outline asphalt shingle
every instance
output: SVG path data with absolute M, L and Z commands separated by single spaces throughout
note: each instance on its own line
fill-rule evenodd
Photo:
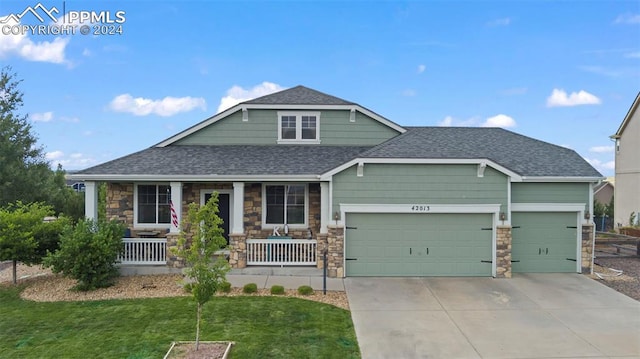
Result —
M 299 85 L 295 87 L 268 95 L 244 102 L 247 104 L 262 104 L 285 105 L 355 105 L 355 103 L 351 102 Z
M 177 145 L 164 147 L 154 147 L 78 172 L 78 174 L 113 175 L 215 175 L 227 176 L 258 175 L 319 175 L 327 171 L 353 159 L 360 153 L 372 147 L 348 146 L 321 146 L 287 145 L 260 146 L 254 145 L 232 145 L 206 146 L 196 145 L 182 146 Z
M 520 175 L 534 177 L 540 176 L 563 177 L 602 177 L 602 175 L 573 150 L 538 140 L 499 128 L 432 127 L 407 127 L 407 132 L 369 150 L 363 153 L 360 157 L 373 158 L 415 158 L 438 159 L 489 159 Z

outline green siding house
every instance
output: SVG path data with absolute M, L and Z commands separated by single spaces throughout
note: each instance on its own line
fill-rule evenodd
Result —
M 177 267 L 184 265 L 170 250 L 180 230 L 180 223 L 189 203 L 204 203 L 214 191 L 219 193 L 221 214 L 228 240 L 228 261 L 234 269 L 250 266 L 323 266 L 322 256 L 326 253 L 329 276 L 487 276 L 508 278 L 514 273 L 537 272 L 590 272 L 593 260 L 592 189 L 603 176 L 572 150 L 526 137 L 500 128 L 403 127 L 355 103 L 299 86 L 273 94 L 243 102 L 149 148 L 79 172 L 72 177 L 86 182 L 86 217 L 97 216 L 97 183 L 107 182 L 107 216 L 127 224 L 126 250 L 121 259 L 123 264 Z

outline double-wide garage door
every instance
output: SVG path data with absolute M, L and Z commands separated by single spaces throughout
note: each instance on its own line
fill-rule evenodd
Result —
M 512 273 L 551 272 L 576 272 L 578 259 L 577 252 L 577 213 L 573 212 L 512 212 Z
M 349 213 L 346 217 L 345 251 L 347 276 L 492 276 L 492 214 L 401 214 L 379 213 Z

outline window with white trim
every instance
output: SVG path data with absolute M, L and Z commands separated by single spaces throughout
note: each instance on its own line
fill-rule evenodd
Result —
M 266 225 L 293 225 L 306 226 L 308 195 L 306 184 L 299 184 L 285 185 L 279 184 L 277 185 L 264 185 L 263 192 L 263 220 Z
M 144 225 L 170 224 L 170 186 L 166 185 L 137 185 L 136 202 L 137 207 L 136 216 L 136 223 Z
M 319 132 L 320 116 L 320 112 L 302 112 L 280 111 L 278 114 L 278 143 L 320 143 Z

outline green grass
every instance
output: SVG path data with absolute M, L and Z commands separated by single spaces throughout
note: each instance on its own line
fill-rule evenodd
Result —
M 19 299 L 20 287 L 0 286 L 0 357 L 5 358 L 162 358 L 173 340 L 195 340 L 195 305 L 188 297 L 74 302 L 38 303 Z M 349 311 L 328 305 L 295 298 L 271 297 L 216 297 L 204 307 L 201 340 L 228 340 L 237 342 L 231 353 L 232 358 L 360 358 L 359 350 Z

